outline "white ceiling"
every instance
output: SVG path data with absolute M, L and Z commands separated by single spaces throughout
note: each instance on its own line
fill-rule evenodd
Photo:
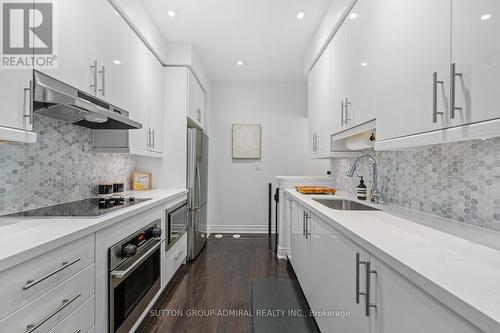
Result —
M 142 0 L 147 10 L 168 41 L 194 42 L 210 80 L 217 81 L 304 81 L 303 60 L 306 49 L 331 0 Z M 299 11 L 305 12 L 305 18 L 299 21 L 296 16 Z M 166 13 L 173 9 L 178 15 L 171 19 Z M 240 67 L 235 64 L 239 60 L 243 60 L 245 65 Z

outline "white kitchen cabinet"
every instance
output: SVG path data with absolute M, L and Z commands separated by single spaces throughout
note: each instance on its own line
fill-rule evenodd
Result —
M 98 24 L 90 23 L 97 15 L 97 5 L 100 0 L 75 0 L 71 1 L 58 1 L 54 14 L 57 24 L 57 29 L 54 36 L 57 47 L 54 51 L 58 62 L 57 68 L 53 69 L 40 68 L 35 66 L 36 69 L 65 83 L 79 89 L 84 92 L 94 95 L 98 89 L 94 81 L 94 73 L 97 69 L 96 65 L 97 59 L 97 48 L 96 37 L 98 34 Z M 42 3 L 47 2 L 42 0 L 35 0 L 35 3 Z
M 32 143 L 36 141 L 36 134 L 32 133 L 33 125 L 33 119 L 31 116 L 31 97 L 32 89 L 33 71 L 28 69 L 17 69 L 7 70 L 3 70 L 0 79 L 0 99 L 2 102 L 0 124 L 0 141 L 8 141 Z
M 432 0 L 378 0 L 376 4 L 372 28 L 374 32 L 375 46 L 375 106 L 377 122 L 377 140 L 383 140 L 440 129 L 447 125 L 447 96 L 449 84 L 451 9 L 451 0 L 436 1 Z M 434 72 L 437 80 L 444 83 L 434 82 Z
M 130 71 L 129 90 L 132 96 L 129 105 L 130 118 L 142 124 L 142 128 L 129 131 L 130 147 L 139 150 L 145 151 L 149 150 L 151 138 L 149 124 L 149 94 L 150 84 L 149 71 L 151 59 L 149 50 L 135 33 L 130 33 Z
M 291 225 L 291 256 L 290 260 L 295 273 L 298 279 L 302 289 L 307 298 L 310 288 L 310 281 L 307 276 L 311 273 L 308 271 L 309 255 L 309 242 L 306 236 L 305 226 L 306 220 L 305 211 L 303 207 L 298 204 L 297 202 L 292 200 L 289 207 L 289 213 Z
M 151 52 L 150 57 L 150 63 L 149 104 L 149 124 L 151 141 L 150 142 L 150 150 L 154 152 L 162 153 L 163 151 L 164 114 L 164 79 L 163 66 Z
M 205 93 L 203 89 L 194 75 L 190 69 L 188 72 L 189 77 L 188 81 L 189 89 L 189 96 L 188 117 L 198 125 L 202 128 L 204 128 L 205 108 Z
M 330 43 L 331 51 L 330 64 L 330 73 L 331 87 L 329 92 L 330 96 L 331 110 L 330 126 L 333 134 L 345 129 L 353 123 L 346 117 L 345 106 L 348 101 L 349 90 L 346 80 L 349 76 L 347 63 L 350 61 L 346 58 L 348 53 L 346 47 L 351 42 L 348 38 L 346 26 L 344 22 L 341 26 Z
M 127 23 L 107 0 L 97 1 L 97 25 L 98 29 L 96 37 L 97 48 L 98 74 L 97 97 L 125 110 L 129 110 L 130 96 L 130 47 L 131 29 Z
M 308 301 L 312 310 L 320 311 L 325 309 L 332 310 L 350 312 L 350 315 L 343 318 L 339 316 L 316 316 L 316 320 L 322 332 L 368 332 L 369 326 L 369 320 L 365 313 L 364 300 L 363 294 L 356 297 L 356 283 L 361 294 L 366 290 L 365 275 L 366 268 L 363 263 L 369 260 L 368 254 L 346 238 L 339 232 L 327 223 L 313 215 L 312 222 L 314 226 L 311 239 L 310 270 L 314 272 L 311 276 L 311 295 Z M 357 255 L 359 255 L 358 274 L 356 274 Z M 355 303 L 358 297 L 360 303 Z
M 331 150 L 330 143 L 330 119 L 331 115 L 330 102 L 330 47 L 327 47 L 323 52 L 318 60 L 308 75 L 308 107 L 309 129 L 309 153 L 314 154 L 328 152 Z
M 371 269 L 377 273 L 369 275 L 372 292 L 369 301 L 377 307 L 370 310 L 370 333 L 414 333 L 429 332 L 452 333 L 479 333 L 480 331 L 458 316 L 453 312 L 414 285 L 389 267 L 372 257 L 371 262 Z
M 497 35 L 500 30 L 500 2 L 496 0 L 478 0 L 474 1 L 462 0 L 452 0 L 452 29 L 451 33 L 452 57 L 451 63 L 456 65 L 456 72 L 462 76 L 455 76 L 455 94 L 450 90 L 450 100 L 455 99 L 455 110 L 451 117 L 451 125 L 456 126 L 500 118 L 500 40 Z
M 187 232 L 182 236 L 169 249 L 165 250 L 163 245 L 162 252 L 162 288 L 166 287 L 185 260 L 187 255 Z

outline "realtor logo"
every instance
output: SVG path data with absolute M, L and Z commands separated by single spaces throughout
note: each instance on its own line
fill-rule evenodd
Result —
M 55 14 L 55 7 L 53 1 L 41 2 L 36 3 L 16 0 L 3 0 L 1 4 L 2 11 L 1 15 L 2 21 L 2 55 L 1 68 L 56 68 L 57 62 L 57 57 L 55 54 L 55 26 L 54 22 Z

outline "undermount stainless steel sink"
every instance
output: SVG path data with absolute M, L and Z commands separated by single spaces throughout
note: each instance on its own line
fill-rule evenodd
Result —
M 340 199 L 319 199 L 313 198 L 313 200 L 332 209 L 338 210 L 363 211 L 378 211 L 379 209 L 366 205 L 360 203 L 355 201 Z

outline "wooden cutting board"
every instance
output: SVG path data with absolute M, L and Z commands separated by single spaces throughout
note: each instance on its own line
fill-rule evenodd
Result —
M 299 185 L 295 186 L 295 187 L 297 191 L 303 194 L 332 194 L 332 195 L 336 193 L 336 189 L 334 188 L 322 186 L 297 186 Z

